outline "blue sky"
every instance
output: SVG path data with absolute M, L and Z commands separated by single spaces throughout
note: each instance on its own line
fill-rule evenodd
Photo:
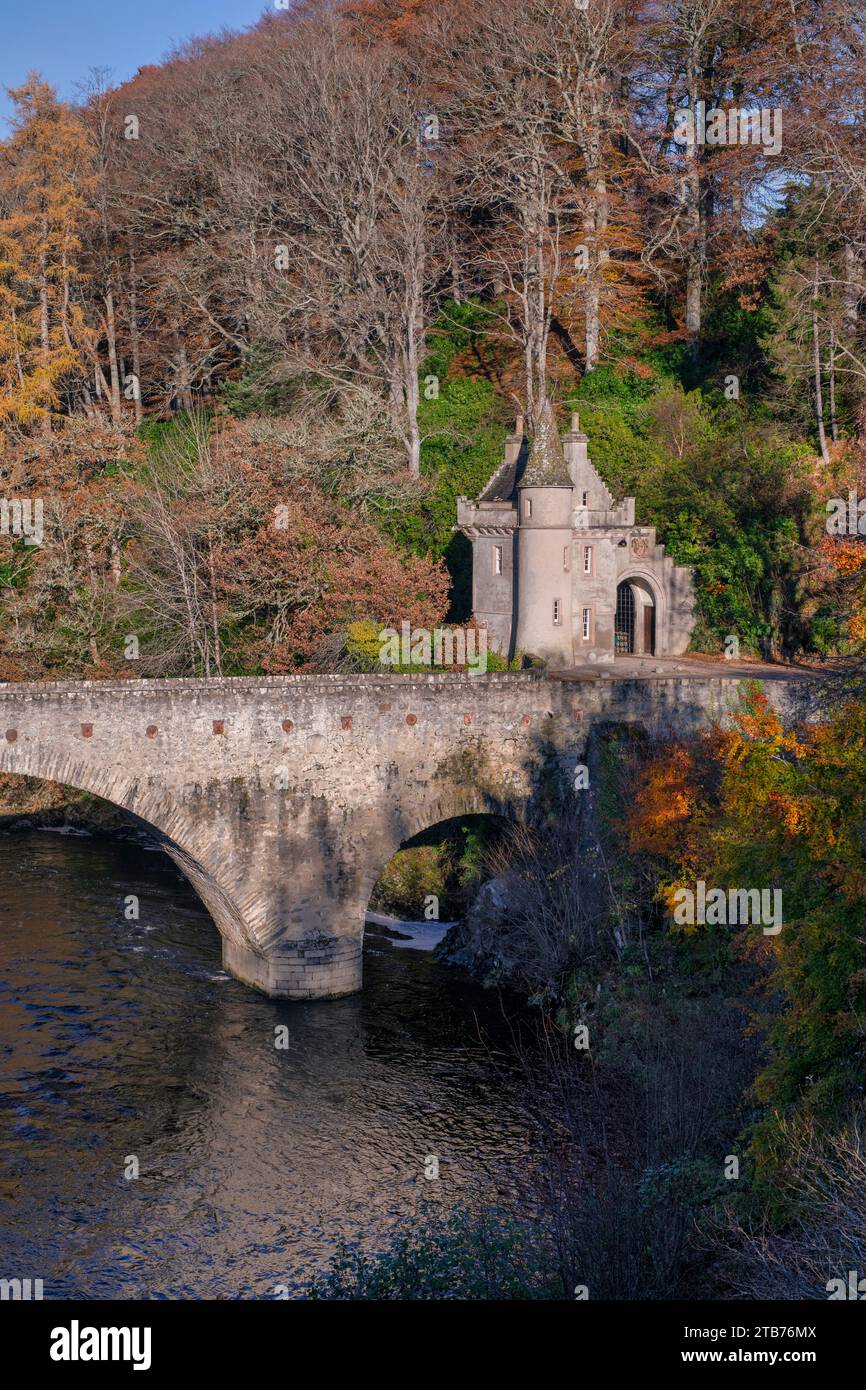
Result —
M 10 108 L 5 88 L 19 85 L 30 70 L 36 69 L 57 88 L 61 97 L 75 98 L 75 84 L 87 78 L 90 68 L 110 68 L 115 84 L 131 77 L 141 65 L 159 62 L 173 47 L 189 38 L 230 29 L 243 29 L 256 22 L 263 12 L 273 6 L 274 0 L 113 0 L 0 0 L 0 135 L 6 134 Z

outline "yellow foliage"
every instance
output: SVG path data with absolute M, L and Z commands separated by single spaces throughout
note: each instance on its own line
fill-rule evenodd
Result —
M 3 148 L 2 193 L 6 216 L 0 220 L 0 427 L 10 421 L 26 428 L 41 422 L 44 427 L 61 404 L 59 390 L 63 378 L 80 367 L 82 347 L 87 337 L 83 314 L 75 296 L 82 229 L 88 215 L 86 197 L 91 184 L 91 149 L 88 134 L 67 106 L 57 100 L 53 89 L 33 74 L 24 85 L 10 93 L 16 106 L 12 135 Z

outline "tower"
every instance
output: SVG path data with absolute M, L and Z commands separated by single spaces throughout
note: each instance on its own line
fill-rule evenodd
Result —
M 526 468 L 517 485 L 517 520 L 516 649 L 547 659 L 551 665 L 571 666 L 573 661 L 572 604 L 572 524 L 573 488 L 550 402 L 544 401 Z

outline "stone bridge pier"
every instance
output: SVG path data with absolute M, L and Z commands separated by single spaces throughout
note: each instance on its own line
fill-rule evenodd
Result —
M 276 998 L 335 998 L 361 988 L 364 919 L 372 889 L 385 864 L 407 839 L 444 820 L 472 812 L 524 817 L 554 776 L 565 786 L 582 756 L 590 724 L 599 720 L 640 722 L 651 732 L 685 731 L 723 713 L 736 699 L 736 680 L 560 681 L 531 672 L 469 676 L 311 676 L 193 680 L 11 684 L 0 686 L 0 769 L 82 788 L 124 808 L 150 829 L 196 888 L 222 936 L 224 965 L 234 976 Z

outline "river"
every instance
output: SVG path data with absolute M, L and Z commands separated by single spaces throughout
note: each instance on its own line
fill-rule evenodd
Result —
M 218 932 L 190 887 L 164 855 L 131 842 L 30 831 L 0 838 L 0 1277 L 42 1278 L 45 1297 L 127 1298 L 272 1297 L 280 1286 L 297 1296 L 345 1240 L 377 1250 L 427 1202 L 448 1209 L 457 1201 L 495 1200 L 528 1145 L 510 1034 L 499 999 L 422 951 L 396 948 L 380 935 L 365 938 L 365 990 L 348 1000 L 302 1004 L 270 1002 L 222 972 Z M 123 907 L 129 894 L 139 898 L 139 920 L 128 920 Z M 425 1159 L 439 1158 L 439 1178 L 425 1178 Z M 289 1028 L 288 1049 L 274 1046 L 279 1024 Z

